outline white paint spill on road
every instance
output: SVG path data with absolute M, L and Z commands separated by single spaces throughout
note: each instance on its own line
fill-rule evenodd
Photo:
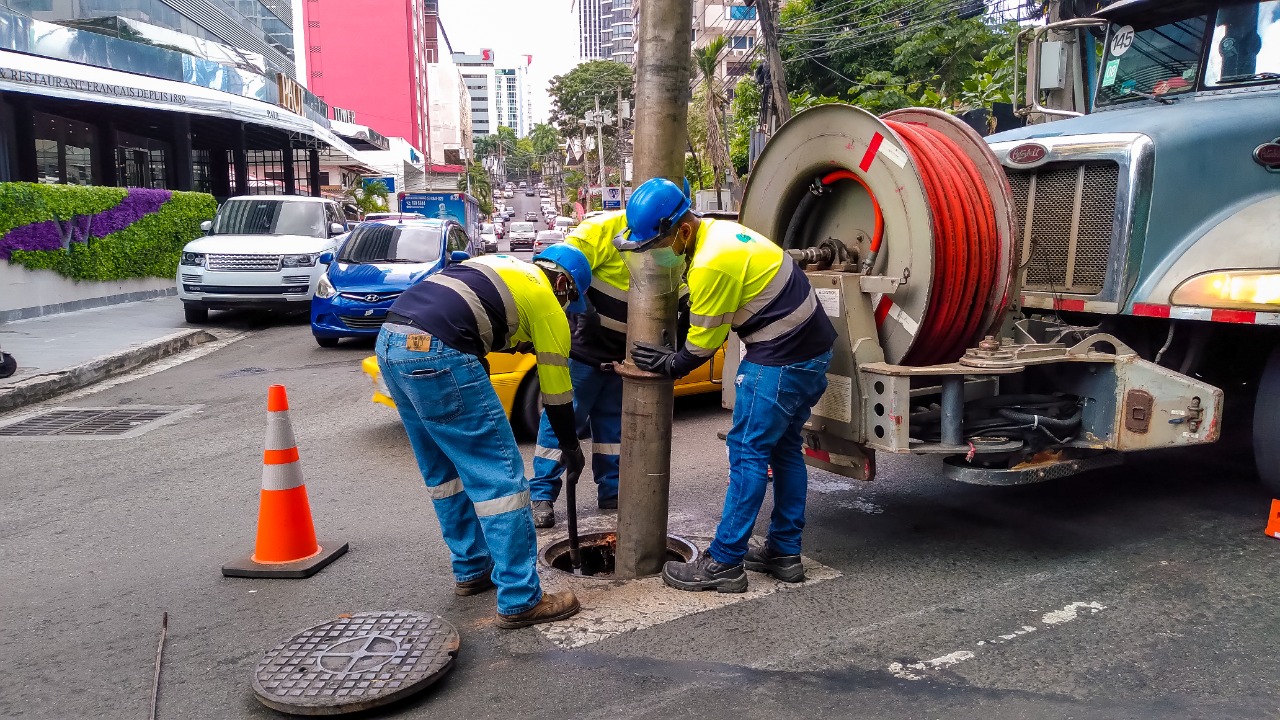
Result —
M 867 514 L 873 515 L 884 514 L 884 509 L 880 506 L 870 502 L 861 497 L 858 497 L 851 500 L 842 500 L 837 503 L 840 507 L 853 510 Z
M 810 478 L 808 485 L 809 491 L 826 495 L 830 495 L 853 492 L 863 484 L 845 481 Z M 884 508 L 869 501 L 864 496 L 856 496 L 852 498 L 841 498 L 836 501 L 839 507 L 873 515 L 883 514 Z
M 907 664 L 900 662 L 892 662 L 886 667 L 889 673 L 901 679 L 917 681 L 927 679 L 925 671 L 945 668 L 962 661 L 974 658 L 975 654 L 969 651 L 957 651 L 934 659 Z M 1046 630 L 1076 619 L 1082 610 L 1089 610 L 1091 615 L 1107 608 L 1096 601 L 1091 602 L 1073 602 L 1058 610 L 1044 614 L 1041 619 Z M 1037 631 L 1040 627 L 1033 625 L 1024 625 L 1011 633 L 1003 634 L 992 640 L 978 640 L 975 646 L 982 647 L 1002 644 Z
M 808 488 L 810 492 L 816 492 L 822 494 L 830 494 L 854 491 L 855 487 L 854 483 L 846 481 L 810 478 L 808 482 Z
M 1107 609 L 1096 601 L 1087 603 L 1081 602 L 1075 602 L 1068 605 L 1061 609 L 1047 613 L 1042 618 L 1042 622 L 1050 626 L 1068 622 L 1076 619 L 1080 610 L 1088 609 L 1091 614 L 1095 614 L 1102 610 Z

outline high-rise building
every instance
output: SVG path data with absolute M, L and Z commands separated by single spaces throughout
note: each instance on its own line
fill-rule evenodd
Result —
M 478 136 L 496 133 L 499 126 L 509 127 L 516 131 L 517 136 L 524 137 L 531 128 L 531 116 L 525 67 L 495 68 L 493 50 L 484 49 L 478 56 L 454 52 L 453 59 L 460 71 L 471 100 L 471 114 L 473 134 Z
M 632 0 L 600 0 L 601 58 L 634 65 L 634 25 Z
M 38 20 L 83 27 L 113 17 L 128 18 L 261 55 L 271 70 L 293 76 L 297 75 L 294 3 L 289 0 L 114 0 L 108 2 L 92 2 L 84 0 L 0 0 L 1 5 Z
M 722 36 L 726 38 L 726 46 L 720 57 L 717 76 L 727 89 L 732 89 L 740 77 L 750 72 L 752 64 L 759 55 L 756 49 L 758 43 L 762 45 L 756 8 L 745 4 L 742 0 L 733 0 L 729 2 L 714 2 L 710 0 L 693 0 L 693 32 L 692 47 L 696 49 L 704 46 L 715 38 Z
M 602 21 L 601 8 L 602 0 L 578 0 L 579 16 L 579 55 L 582 60 L 605 59 L 602 48 Z
M 429 98 L 427 65 L 431 60 L 427 41 L 435 36 L 439 20 L 434 0 L 307 0 L 302 3 L 306 28 L 306 64 L 309 89 L 331 105 L 353 111 L 357 122 L 376 128 L 382 135 L 405 137 L 415 148 L 430 148 Z M 358 38 L 379 38 L 376 46 L 354 40 Z

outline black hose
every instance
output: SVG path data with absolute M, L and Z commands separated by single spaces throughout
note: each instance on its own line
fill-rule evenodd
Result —
M 1060 419 L 1038 414 L 1020 412 L 1009 408 L 1003 408 L 996 410 L 999 415 L 1010 421 L 1034 428 L 1042 427 L 1052 432 L 1059 432 L 1063 433 L 1072 432 L 1081 424 L 1082 410 L 1078 405 L 1075 411 L 1070 417 Z
M 782 246 L 785 249 L 796 249 L 806 247 L 808 245 L 796 245 L 796 237 L 808 223 L 812 206 L 818 201 L 819 195 L 810 188 L 806 190 L 792 215 L 784 234 Z

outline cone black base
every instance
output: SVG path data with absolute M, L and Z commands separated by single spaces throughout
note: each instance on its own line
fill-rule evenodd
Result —
M 227 577 L 258 578 L 281 578 L 298 579 L 312 576 L 347 552 L 349 547 L 347 542 L 340 543 L 319 541 L 321 552 L 314 556 L 291 563 L 265 564 L 254 562 L 251 556 L 230 562 L 222 566 L 222 574 Z

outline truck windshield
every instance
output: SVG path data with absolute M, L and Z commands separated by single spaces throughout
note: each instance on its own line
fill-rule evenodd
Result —
M 1206 87 L 1217 87 L 1260 82 L 1280 82 L 1280 0 L 1224 8 L 1217 11 L 1205 75 Z
M 381 224 L 363 224 L 351 233 L 339 252 L 338 261 L 359 264 L 386 263 L 433 263 L 441 257 L 440 229 L 420 226 Z
M 321 238 L 328 237 L 324 207 L 321 203 L 252 198 L 227 200 L 217 213 L 209 234 L 269 235 L 297 235 Z
M 1161 97 L 1194 90 L 1198 79 L 1208 15 L 1201 15 L 1154 27 L 1112 26 L 1101 69 L 1096 105 L 1105 106 L 1146 98 Z

